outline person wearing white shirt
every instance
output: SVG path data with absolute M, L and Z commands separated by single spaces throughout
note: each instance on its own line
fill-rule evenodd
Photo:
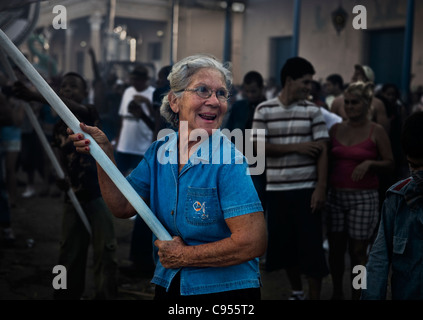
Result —
M 121 119 L 121 124 L 119 136 L 117 140 L 116 149 L 117 165 L 119 169 L 125 176 L 136 167 L 143 157 L 145 152 L 151 144 L 153 140 L 153 132 L 152 125 L 154 125 L 154 119 L 152 109 L 152 99 L 155 88 L 148 84 L 149 77 L 147 68 L 139 66 L 132 71 L 130 77 L 132 85 L 126 89 L 122 97 L 119 112 Z
M 153 109 L 153 93 L 155 88 L 148 84 L 149 77 L 147 69 L 143 66 L 138 66 L 131 72 L 130 76 L 131 86 L 126 89 L 122 97 L 119 113 L 121 120 L 120 134 L 117 140 L 116 149 L 116 161 L 118 169 L 126 176 L 135 168 L 136 168 L 143 158 L 145 153 L 152 143 L 155 121 L 154 117 L 155 113 Z M 154 271 L 153 252 L 153 246 L 151 241 L 152 233 L 140 216 L 136 214 L 132 233 L 129 259 L 133 264 L 120 267 L 120 271 L 128 276 L 138 276 L 143 273 L 148 275 Z

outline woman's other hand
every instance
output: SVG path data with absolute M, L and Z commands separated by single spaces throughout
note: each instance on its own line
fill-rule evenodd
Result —
M 109 157 L 113 154 L 113 147 L 104 132 L 103 132 L 97 127 L 85 125 L 84 123 L 80 123 L 80 128 L 85 132 L 89 134 L 97 143 Z M 72 140 L 77 152 L 85 154 L 90 154 L 90 145 L 91 141 L 85 137 L 83 133 L 75 133 L 68 127 L 67 131 L 70 140 Z

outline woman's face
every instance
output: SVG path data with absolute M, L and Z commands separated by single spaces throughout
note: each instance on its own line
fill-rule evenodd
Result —
M 195 91 L 185 91 L 180 98 L 169 98 L 171 108 L 174 112 L 179 114 L 179 121 L 188 121 L 188 135 L 195 129 L 203 129 L 207 131 L 208 135 L 212 135 L 212 130 L 220 127 L 227 109 L 227 101 L 223 100 L 219 100 L 216 96 L 216 90 L 226 90 L 226 86 L 222 74 L 217 70 L 210 68 L 203 68 L 193 75 L 191 82 L 186 89 L 195 89 L 201 86 L 213 91 L 212 95 L 207 99 L 199 97 Z
M 352 120 L 361 119 L 365 118 L 367 116 L 368 112 L 368 107 L 364 101 L 357 95 L 349 93 L 345 93 L 344 96 L 344 107 L 347 117 Z

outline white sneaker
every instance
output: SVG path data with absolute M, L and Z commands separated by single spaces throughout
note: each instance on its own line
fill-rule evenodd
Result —
M 34 196 L 36 192 L 35 193 L 35 189 L 31 186 L 28 186 L 25 191 L 25 192 L 22 193 L 22 197 L 25 198 L 29 198 Z
M 306 298 L 304 294 L 294 294 L 294 293 L 287 299 L 290 300 L 306 300 Z
M 327 253 L 329 250 L 329 244 L 327 239 L 326 238 L 323 242 L 323 248 Z

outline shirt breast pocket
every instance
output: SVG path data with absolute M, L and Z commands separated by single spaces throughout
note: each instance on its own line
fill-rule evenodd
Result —
M 216 188 L 206 188 L 188 187 L 186 200 L 185 205 L 185 217 L 188 223 L 199 226 L 205 226 L 213 224 L 217 222 L 221 211 L 220 208 Z
M 396 254 L 401 255 L 404 253 L 406 246 L 407 242 L 407 238 L 405 238 L 394 236 L 393 239 L 393 253 Z

